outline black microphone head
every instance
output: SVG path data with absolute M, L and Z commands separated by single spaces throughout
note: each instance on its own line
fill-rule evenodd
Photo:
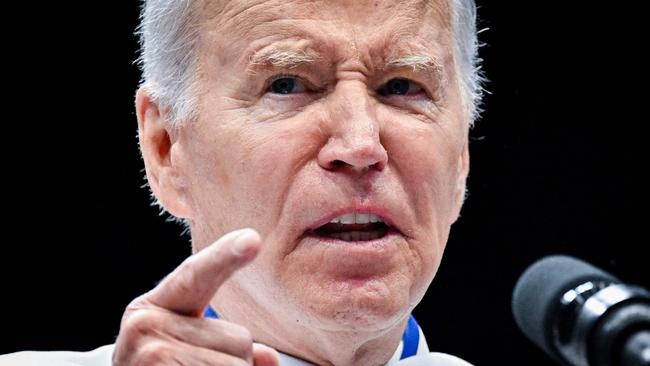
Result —
M 589 280 L 598 280 L 612 282 L 619 282 L 615 277 L 587 263 L 568 256 L 556 255 L 543 258 L 534 263 L 526 269 L 519 279 L 513 291 L 512 304 L 512 311 L 517 324 L 524 334 L 547 353 L 557 359 L 562 359 L 553 343 L 552 333 L 553 323 L 563 295 L 568 291 Z

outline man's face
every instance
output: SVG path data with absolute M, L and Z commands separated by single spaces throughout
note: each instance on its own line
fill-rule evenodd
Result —
M 367 329 L 397 324 L 418 303 L 438 269 L 450 228 L 460 209 L 468 163 L 466 139 L 468 124 L 460 98 L 452 51 L 453 44 L 446 2 L 424 1 L 256 1 L 240 0 L 204 7 L 199 48 L 199 82 L 200 107 L 198 120 L 183 127 L 172 151 L 172 159 L 181 171 L 191 209 L 192 237 L 197 251 L 227 232 L 244 226 L 256 229 L 264 239 L 259 258 L 232 278 L 218 293 L 214 305 L 228 318 L 244 323 L 256 314 L 274 313 L 274 317 L 326 329 Z M 344 222 L 327 224 L 338 218 Z

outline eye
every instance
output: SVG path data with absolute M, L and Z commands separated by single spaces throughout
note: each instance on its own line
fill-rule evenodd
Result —
M 419 93 L 422 91 L 422 87 L 416 83 L 410 80 L 402 78 L 396 78 L 390 80 L 379 89 L 378 93 L 383 96 L 398 95 L 410 95 Z
M 277 78 L 271 82 L 269 89 L 270 92 L 276 94 L 289 94 L 300 93 L 305 92 L 306 89 L 304 85 L 298 78 L 291 76 L 282 76 Z

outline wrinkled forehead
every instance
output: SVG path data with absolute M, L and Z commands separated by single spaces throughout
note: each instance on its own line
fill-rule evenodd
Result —
M 447 0 L 322 0 L 318 1 L 298 0 L 204 0 L 199 15 L 202 32 L 210 34 L 234 45 L 242 43 L 234 48 L 244 49 L 252 43 L 272 38 L 297 39 L 317 39 L 329 54 L 352 49 L 359 53 L 371 54 L 378 52 L 394 51 L 398 48 L 405 53 L 421 53 L 425 50 L 429 51 L 433 49 L 439 53 L 451 53 L 451 14 Z M 441 54 L 439 59 L 446 59 L 445 54 Z
M 219 17 L 221 21 L 233 21 L 241 30 L 248 30 L 265 21 L 279 20 L 293 18 L 302 18 L 306 20 L 324 19 L 345 21 L 361 25 L 374 25 L 381 24 L 381 21 L 398 16 L 409 19 L 434 20 L 445 26 L 449 26 L 449 9 L 448 0 L 201 0 L 201 12 L 203 20 L 214 20 Z

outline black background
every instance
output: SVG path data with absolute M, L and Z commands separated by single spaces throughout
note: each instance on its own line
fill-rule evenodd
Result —
M 553 364 L 518 332 L 510 314 L 510 291 L 525 266 L 546 254 L 563 253 L 583 258 L 630 282 L 650 287 L 650 267 L 647 259 L 646 118 L 645 36 L 634 16 L 639 10 L 589 2 L 480 0 L 481 33 L 485 70 L 490 80 L 483 117 L 472 131 L 470 193 L 460 220 L 453 228 L 443 264 L 429 292 L 415 312 L 433 350 L 455 354 L 477 365 L 549 365 Z M 166 223 L 149 204 L 137 145 L 133 98 L 140 75 L 134 63 L 138 44 L 133 34 L 138 15 L 137 1 L 72 2 L 26 11 L 15 15 L 20 24 L 4 34 L 6 42 L 17 48 L 4 56 L 13 66 L 5 68 L 6 78 L 11 80 L 2 135 L 4 212 L 2 245 L 0 353 L 29 349 L 48 350 L 87 350 L 115 341 L 122 311 L 131 299 L 151 288 L 190 253 L 189 242 L 177 225 Z

